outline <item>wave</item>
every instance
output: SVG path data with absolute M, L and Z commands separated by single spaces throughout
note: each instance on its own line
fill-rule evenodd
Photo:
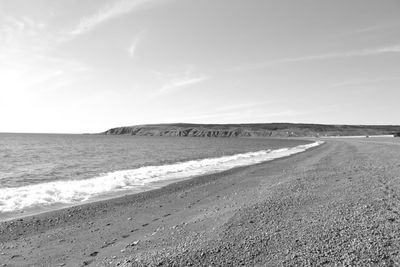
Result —
M 136 192 L 140 192 L 159 187 L 178 180 L 225 171 L 236 167 L 247 166 L 268 161 L 302 152 L 310 148 L 315 147 L 323 143 L 320 141 L 313 143 L 290 148 L 283 148 L 275 150 L 264 150 L 214 158 L 209 158 L 176 163 L 167 165 L 155 166 L 148 166 L 130 170 L 122 170 L 104 174 L 90 179 L 78 180 L 57 181 L 11 188 L 0 188 L 0 212 L 12 212 L 30 208 L 46 206 L 54 204 L 75 204 L 90 200 L 94 198 L 129 190 Z

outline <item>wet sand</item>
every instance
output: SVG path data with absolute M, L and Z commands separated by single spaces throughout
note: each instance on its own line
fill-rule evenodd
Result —
M 219 266 L 245 265 L 252 266 L 332 265 L 395 266 L 400 264 L 400 138 L 365 138 L 361 139 L 328 139 L 324 145 L 290 157 L 248 167 L 239 168 L 219 174 L 201 177 L 177 183 L 153 191 L 46 213 L 0 224 L 0 266 L 186 266 L 190 265 Z

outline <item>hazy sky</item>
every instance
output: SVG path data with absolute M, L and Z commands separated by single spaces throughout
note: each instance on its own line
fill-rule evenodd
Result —
M 211 123 L 261 122 L 300 122 L 352 124 L 400 124 L 399 108 L 400 98 L 400 1 L 374 0 L 125 0 L 0 0 L 0 132 L 99 132 L 111 127 L 151 123 L 182 122 Z

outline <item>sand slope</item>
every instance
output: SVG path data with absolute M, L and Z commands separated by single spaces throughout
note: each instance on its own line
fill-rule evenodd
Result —
M 0 225 L 0 263 L 6 266 L 103 266 L 202 265 L 206 266 L 257 265 L 261 266 L 318 265 L 400 265 L 400 139 L 386 139 L 353 139 L 327 140 L 326 144 L 298 155 L 254 166 L 236 169 L 222 174 L 196 178 L 150 192 L 44 214 Z

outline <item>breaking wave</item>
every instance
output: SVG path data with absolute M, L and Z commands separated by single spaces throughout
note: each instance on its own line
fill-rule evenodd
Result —
M 129 190 L 136 192 L 144 191 L 162 186 L 172 182 L 197 176 L 221 172 L 237 167 L 246 166 L 268 161 L 302 152 L 310 148 L 315 147 L 323 143 L 320 141 L 309 144 L 291 148 L 285 148 L 274 150 L 263 150 L 255 152 L 244 153 L 214 158 L 209 158 L 176 163 L 167 165 L 155 166 L 148 166 L 130 170 L 122 170 L 104 174 L 93 178 L 81 180 L 75 180 L 57 181 L 11 188 L 0 188 L 0 212 L 9 212 L 21 210 L 28 208 L 46 206 L 54 204 L 75 204 L 105 195 L 116 194 Z

